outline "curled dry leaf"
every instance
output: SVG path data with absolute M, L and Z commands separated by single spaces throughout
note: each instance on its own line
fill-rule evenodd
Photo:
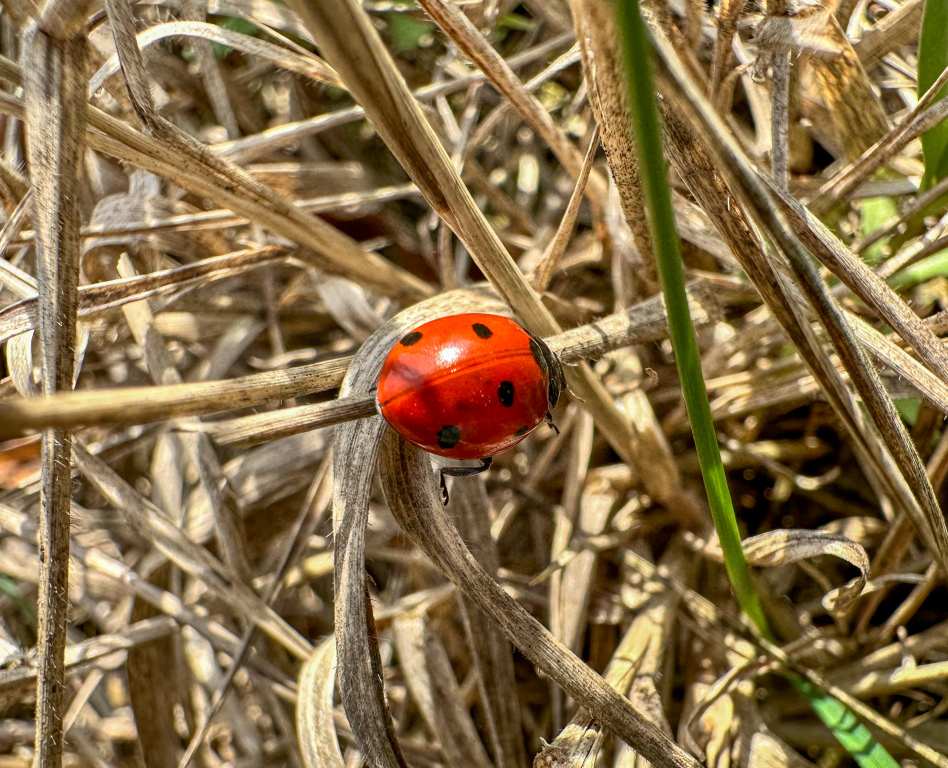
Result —
M 860 570 L 859 578 L 827 595 L 823 605 L 830 611 L 837 614 L 844 613 L 861 593 L 867 581 L 870 567 L 868 555 L 862 545 L 840 534 L 822 530 L 778 529 L 746 539 L 742 542 L 745 555 L 750 564 L 759 567 L 783 566 L 824 555 L 832 555 L 848 562 Z M 715 538 L 714 543 L 705 543 L 701 547 L 703 553 L 719 562 L 723 562 L 723 554 Z
M 860 578 L 851 580 L 845 585 L 830 591 L 823 597 L 822 604 L 827 610 L 839 612 L 838 604 L 840 597 L 844 597 L 857 588 L 859 581 L 864 581 L 863 586 L 856 596 L 865 596 L 884 589 L 894 584 L 904 584 L 923 585 L 926 581 L 925 575 L 913 573 L 891 573 L 865 581 Z
M 336 650 L 334 637 L 330 636 L 319 645 L 301 668 L 298 683 L 296 717 L 297 733 L 304 764 L 308 768 L 341 768 L 345 765 L 336 735 L 333 711 L 333 692 L 335 679 Z
M 39 394 L 39 389 L 34 377 L 34 367 L 32 350 L 34 334 L 32 330 L 10 338 L 5 348 L 6 363 L 17 392 L 24 397 L 33 397 Z
M 181 21 L 159 24 L 137 35 L 138 45 L 142 48 L 169 37 L 195 38 L 231 47 L 285 69 L 320 82 L 328 83 L 340 88 L 345 87 L 331 67 L 314 55 L 303 55 L 241 33 L 215 25 L 192 21 Z M 89 89 L 90 93 L 95 93 L 105 82 L 107 78 L 119 72 L 120 68 L 117 56 L 113 56 L 99 70 L 91 80 Z
M 356 340 L 362 342 L 381 325 L 382 319 L 372 302 L 370 296 L 361 286 L 347 279 L 324 274 L 313 268 L 311 272 L 314 285 L 319 296 L 326 306 L 327 310 L 340 326 L 350 333 Z

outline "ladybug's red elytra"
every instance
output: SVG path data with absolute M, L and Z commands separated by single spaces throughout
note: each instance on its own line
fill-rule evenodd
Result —
M 384 419 L 405 439 L 430 453 L 455 459 L 483 459 L 482 468 L 447 468 L 447 474 L 473 474 L 490 466 L 489 458 L 516 445 L 545 420 L 552 425 L 551 414 L 565 383 L 560 363 L 546 344 L 510 319 L 499 315 L 472 313 L 445 317 L 423 324 L 401 338 L 387 356 L 379 378 L 377 400 Z

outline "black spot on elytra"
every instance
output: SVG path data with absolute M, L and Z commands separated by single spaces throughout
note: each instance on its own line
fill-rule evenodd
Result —
M 520 428 L 515 432 L 514 437 L 521 437 L 527 434 L 530 430 L 529 426 L 525 425 Z
M 498 396 L 502 405 L 506 407 L 511 407 L 514 403 L 515 388 L 512 382 L 508 381 L 504 381 L 499 385 L 498 392 Z
M 411 346 L 417 343 L 422 338 L 423 334 L 418 331 L 413 331 L 404 336 L 399 343 L 404 346 Z
M 445 425 L 438 431 L 437 438 L 438 446 L 443 449 L 450 449 L 455 447 L 460 441 L 460 430 L 457 426 L 449 425 Z
M 548 365 L 541 348 L 537 340 L 531 337 L 530 340 L 530 349 L 535 361 L 540 369 L 544 374 L 548 374 Z
M 484 339 L 488 339 L 492 337 L 493 333 L 487 326 L 480 323 L 474 323 L 472 327 L 475 333 L 479 338 Z

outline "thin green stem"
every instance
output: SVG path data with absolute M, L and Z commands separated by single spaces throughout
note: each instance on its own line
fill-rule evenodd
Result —
M 649 216 L 654 250 L 668 314 L 671 340 L 714 523 L 723 552 L 725 566 L 739 606 L 761 637 L 773 642 L 773 638 L 756 592 L 742 546 L 708 401 L 694 329 L 688 306 L 681 258 L 662 148 L 661 128 L 649 60 L 650 42 L 636 0 L 617 0 L 616 9 L 629 85 L 630 104 L 646 208 Z M 789 680 L 840 743 L 862 768 L 898 768 L 898 764 L 846 706 L 834 697 L 825 695 L 799 676 L 791 674 Z
M 625 41 L 623 48 L 628 75 L 632 118 L 637 144 L 645 202 L 650 215 L 657 266 L 668 312 L 672 343 L 687 410 L 691 421 L 699 462 L 714 521 L 724 556 L 725 566 L 739 605 L 761 635 L 769 636 L 767 622 L 761 607 L 743 551 L 706 392 L 695 333 L 688 306 L 681 258 L 662 148 L 661 130 L 648 54 L 651 48 L 637 3 L 621 0 L 616 6 L 620 30 Z

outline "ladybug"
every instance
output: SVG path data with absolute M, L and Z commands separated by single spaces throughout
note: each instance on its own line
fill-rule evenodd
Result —
M 554 429 L 551 413 L 566 383 L 559 361 L 546 344 L 506 316 L 473 313 L 445 317 L 423 324 L 402 337 L 387 356 L 378 381 L 377 400 L 382 417 L 407 441 L 433 454 L 454 459 L 481 459 L 481 467 L 447 467 L 441 472 L 457 476 L 476 474 L 490 467 L 491 457 L 516 445 L 544 421 Z

